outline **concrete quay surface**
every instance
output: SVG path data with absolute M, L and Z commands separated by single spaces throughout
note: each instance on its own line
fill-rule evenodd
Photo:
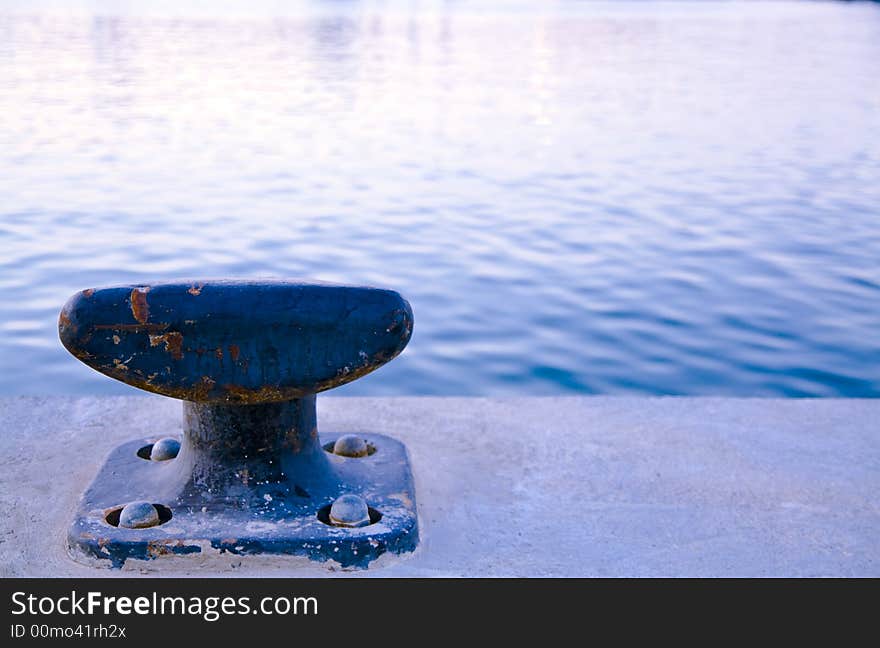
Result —
M 415 553 L 381 559 L 366 570 L 343 570 L 333 563 L 308 563 L 284 557 L 215 556 L 209 560 L 195 555 L 127 562 L 124 570 L 90 567 L 69 559 L 64 537 L 79 498 L 113 447 L 132 439 L 180 433 L 181 403 L 160 396 L 125 397 L 0 397 L 0 575 L 7 577 L 194 576 L 562 577 L 575 576 L 880 576 L 880 400 L 579 397 L 517 398 L 365 398 L 318 396 L 319 431 L 376 432 L 395 437 L 408 445 L 415 476 L 421 540 Z

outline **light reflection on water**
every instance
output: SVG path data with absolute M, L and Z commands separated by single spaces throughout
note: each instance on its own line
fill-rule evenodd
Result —
M 560 393 L 880 396 L 880 5 L 809 3 L 595 4 L 504 5 L 479 14 L 457 4 L 407 5 L 372 3 L 261 4 L 248 16 L 245 4 L 222 3 L 232 14 L 215 17 L 203 10 L 171 17 L 128 10 L 109 17 L 85 1 L 75 12 L 0 10 L 0 394 L 133 392 L 81 366 L 57 343 L 56 314 L 69 294 L 84 287 L 167 278 L 281 276 L 394 286 L 411 301 L 416 315 L 415 335 L 406 353 L 382 370 L 339 391 L 350 394 L 556 394 Z

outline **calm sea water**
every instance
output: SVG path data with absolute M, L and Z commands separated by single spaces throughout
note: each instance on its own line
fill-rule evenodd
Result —
M 169 278 L 282 276 L 395 287 L 411 301 L 416 315 L 415 334 L 406 353 L 382 370 L 339 391 L 350 394 L 714 394 L 740 396 L 880 396 L 880 5 L 867 3 L 495 3 L 478 11 L 463 3 L 321 2 L 115 3 L 95 3 L 6 2 L 0 18 L 0 394 L 134 393 L 78 364 L 57 343 L 56 314 L 70 293 L 91 286 Z

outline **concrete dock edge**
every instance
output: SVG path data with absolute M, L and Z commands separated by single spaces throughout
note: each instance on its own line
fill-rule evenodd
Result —
M 336 566 L 275 557 L 266 559 L 226 555 L 188 562 L 187 557 L 147 561 L 123 570 L 94 568 L 72 561 L 65 551 L 65 534 L 77 501 L 112 448 L 130 439 L 179 433 L 181 404 L 162 397 L 0 397 L 0 575 L 7 577 L 228 576 L 491 576 L 553 577 L 582 576 L 880 576 L 880 400 L 579 397 L 513 398 L 364 398 L 319 396 L 319 431 L 376 432 L 395 437 L 407 444 L 415 474 L 422 542 L 414 554 L 384 558 L 368 570 L 346 571 Z

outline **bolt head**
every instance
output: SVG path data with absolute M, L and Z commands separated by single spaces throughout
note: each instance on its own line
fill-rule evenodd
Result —
M 349 457 L 363 457 L 368 455 L 368 447 L 365 440 L 355 435 L 345 435 L 337 439 L 333 447 L 333 454 Z
M 370 524 L 369 510 L 367 504 L 361 497 L 351 494 L 346 494 L 336 499 L 330 509 L 329 518 L 332 525 L 342 527 L 354 528 L 366 526 Z
M 137 501 L 125 505 L 120 513 L 118 526 L 128 528 L 146 528 L 154 526 L 159 523 L 159 517 L 157 509 L 150 503 L 145 501 Z
M 176 438 L 167 437 L 160 440 L 153 444 L 150 455 L 150 459 L 154 461 L 164 461 L 173 459 L 178 455 L 180 448 L 180 443 Z

